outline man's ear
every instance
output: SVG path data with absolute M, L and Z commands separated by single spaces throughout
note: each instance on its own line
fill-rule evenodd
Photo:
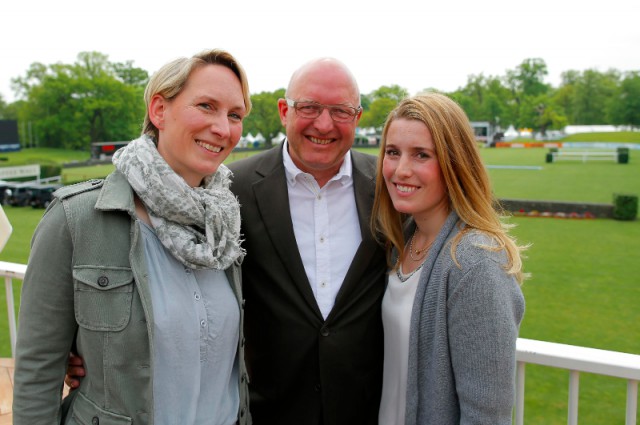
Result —
M 286 128 L 286 124 L 287 114 L 289 107 L 285 99 L 280 98 L 278 101 L 278 106 L 279 114 L 282 125 Z
M 359 122 L 362 115 L 363 111 L 364 110 L 360 109 L 357 115 L 355 122 L 356 122 L 356 126 L 357 126 Z
M 149 117 L 150 120 L 158 130 L 164 130 L 164 125 L 166 106 L 167 100 L 158 93 L 151 98 L 148 109 Z

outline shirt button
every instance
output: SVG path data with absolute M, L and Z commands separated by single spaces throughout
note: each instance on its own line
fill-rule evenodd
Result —
M 99 418 L 97 417 L 93 417 L 92 420 L 92 425 L 99 425 Z
M 322 288 L 326 287 L 326 281 L 325 283 L 324 281 L 320 283 L 320 285 Z
M 323 243 L 324 243 L 325 239 L 325 237 L 323 236 L 320 237 L 320 242 Z
M 200 325 L 203 327 L 207 326 L 206 325 L 206 321 L 204 319 L 200 321 Z
M 104 287 L 108 286 L 109 285 L 109 281 L 108 277 L 104 276 L 100 276 L 97 282 L 99 286 Z
M 192 271 L 188 268 L 186 268 L 184 269 L 186 274 L 190 274 L 191 272 Z
M 199 301 L 201 298 L 200 294 L 196 293 L 194 293 L 194 296 L 195 300 Z
M 317 196 L 317 200 L 321 200 L 322 199 L 322 195 L 318 194 Z

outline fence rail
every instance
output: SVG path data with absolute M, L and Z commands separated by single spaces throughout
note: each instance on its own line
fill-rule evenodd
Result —
M 636 425 L 638 397 L 638 383 L 640 379 L 640 355 L 631 354 L 563 344 L 519 338 L 517 344 L 516 396 L 514 414 L 516 425 L 524 425 L 524 417 L 525 367 L 527 363 L 569 370 L 569 386 L 568 425 L 578 425 L 578 420 L 579 373 L 584 372 L 614 377 L 627 380 L 626 425 Z M 13 278 L 23 280 L 27 267 L 26 265 L 0 261 L 0 276 L 4 276 L 11 343 L 12 356 L 15 356 L 16 326 L 16 318 L 13 291 Z
M 519 338 L 517 342 L 516 400 L 515 407 L 515 425 L 524 425 L 524 397 L 525 367 L 526 363 L 565 369 L 569 371 L 569 382 L 568 425 L 578 425 L 578 402 L 580 373 L 585 372 L 625 379 L 627 380 L 626 425 L 636 425 L 638 393 L 638 383 L 640 379 L 640 355 L 541 341 Z

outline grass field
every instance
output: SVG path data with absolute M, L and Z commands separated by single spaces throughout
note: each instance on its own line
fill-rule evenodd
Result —
M 31 149 L 23 149 L 17 152 L 4 152 L 0 153 L 0 166 L 16 166 L 28 164 L 54 164 L 89 160 L 90 154 L 86 152 L 70 150 L 47 148 L 35 148 Z
M 514 233 L 522 243 L 531 243 L 524 268 L 533 275 L 522 287 L 527 303 L 525 318 L 521 328 L 520 337 L 640 354 L 640 260 L 640 220 L 625 222 L 610 220 L 573 220 L 546 218 L 513 217 L 509 220 L 516 225 Z M 574 162 L 544 163 L 546 149 L 482 149 L 482 155 L 487 165 L 540 165 L 540 170 L 516 169 L 489 169 L 496 195 L 502 198 L 563 200 L 611 203 L 613 192 L 640 194 L 640 151 L 631 151 L 629 165 L 610 162 Z M 568 372 L 551 368 L 527 366 L 525 421 L 528 425 L 566 424 Z M 583 373 L 581 380 L 579 424 L 584 425 L 615 424 L 624 423 L 626 381 Z M 0 257 L 4 261 L 25 263 L 28 255 L 30 237 L 43 211 L 26 208 L 5 207 L 6 212 L 14 227 L 14 232 Z M 0 356 L 10 356 L 4 294 L 0 294 Z M 236 160 L 247 154 L 237 153 L 230 159 Z M 14 284 L 17 301 L 20 283 Z

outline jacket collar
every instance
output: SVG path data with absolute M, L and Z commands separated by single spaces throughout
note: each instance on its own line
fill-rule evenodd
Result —
M 131 215 L 135 215 L 134 193 L 125 176 L 120 172 L 116 170 L 107 176 L 104 183 L 95 206 L 96 209 L 106 211 L 125 211 Z

